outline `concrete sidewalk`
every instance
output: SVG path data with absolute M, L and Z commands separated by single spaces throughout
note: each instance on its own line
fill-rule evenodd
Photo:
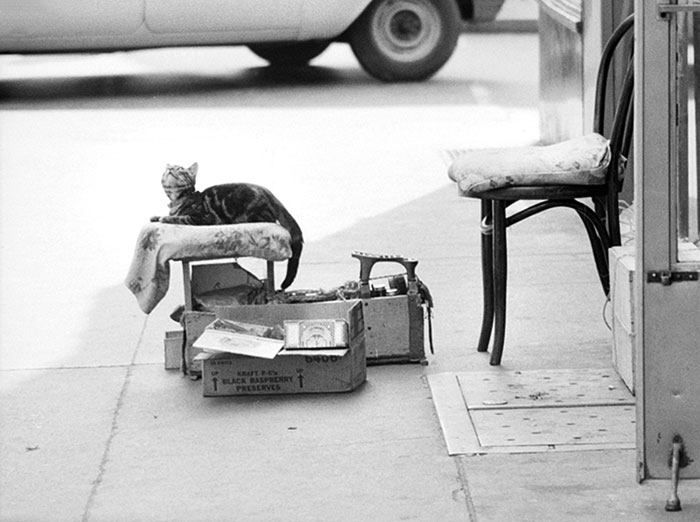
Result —
M 141 363 L 162 349 L 162 333 L 173 326 L 164 315 L 133 319 L 113 329 L 97 311 L 90 321 L 114 350 L 130 351 L 131 364 L 3 372 L 3 413 L 2 520 L 13 521 L 324 521 L 437 521 L 613 521 L 699 520 L 700 490 L 694 482 L 681 482 L 682 513 L 668 514 L 663 511 L 669 483 L 635 484 L 634 450 L 540 453 L 517 455 L 448 456 L 426 379 L 430 373 L 563 368 L 606 368 L 610 366 L 610 336 L 601 317 L 604 301 L 574 215 L 555 211 L 552 218 L 536 218 L 512 231 L 511 311 L 503 367 L 490 368 L 487 355 L 473 350 L 480 318 L 478 258 L 478 204 L 458 198 L 451 184 L 435 192 L 307 247 L 300 277 L 302 283 L 319 278 L 341 282 L 356 276 L 358 268 L 348 254 L 352 248 L 402 253 L 419 258 L 419 274 L 435 294 L 435 355 L 429 356 L 430 365 L 370 366 L 367 383 L 353 393 L 334 395 L 203 399 L 200 382 L 164 370 L 161 364 Z M 178 303 L 180 289 L 175 284 L 162 307 Z

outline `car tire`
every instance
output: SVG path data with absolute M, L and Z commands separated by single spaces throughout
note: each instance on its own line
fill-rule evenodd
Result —
M 417 81 L 425 80 L 435 74 L 451 56 L 456 46 L 460 31 L 461 19 L 456 0 L 374 0 L 349 29 L 348 40 L 354 54 L 365 71 L 374 77 L 386 82 Z
M 281 44 L 255 44 L 247 46 L 253 53 L 267 61 L 272 66 L 294 67 L 307 65 L 313 59 L 320 55 L 330 45 L 331 41 L 309 41 L 305 42 L 300 42 Z

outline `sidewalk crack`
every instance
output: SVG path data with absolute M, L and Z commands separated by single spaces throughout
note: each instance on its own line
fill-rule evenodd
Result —
M 463 495 L 468 517 L 468 522 L 477 522 L 477 518 L 475 506 L 474 506 L 464 465 L 463 457 L 458 455 L 454 457 L 455 464 L 457 469 L 459 482 L 461 487 L 460 491 Z
M 148 316 L 144 320 L 130 363 L 126 368 L 123 384 L 112 416 L 111 428 L 98 469 L 97 475 L 94 481 L 86 503 L 81 522 L 87 522 L 89 521 L 94 502 L 106 471 L 107 466 L 113 442 L 119 430 L 118 421 L 132 377 L 133 370 L 136 365 L 136 358 L 143 341 L 144 335 L 148 320 Z

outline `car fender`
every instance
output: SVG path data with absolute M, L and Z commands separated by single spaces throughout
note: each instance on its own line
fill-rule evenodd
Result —
M 320 39 L 334 39 L 343 33 L 360 15 L 373 0 L 304 0 L 302 20 L 299 36 L 299 40 Z
M 477 23 L 482 23 L 494 21 L 506 0 L 481 0 L 476 2 L 471 2 L 470 13 L 471 11 L 470 21 Z

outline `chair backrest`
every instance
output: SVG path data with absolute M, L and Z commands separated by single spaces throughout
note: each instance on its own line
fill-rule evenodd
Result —
M 606 105 L 608 101 L 607 93 L 608 81 L 613 63 L 613 59 L 616 55 L 618 48 L 624 37 L 633 26 L 634 22 L 634 15 L 628 15 L 613 32 L 603 49 L 597 73 L 593 130 L 598 133 L 605 136 L 610 137 L 610 133 L 607 133 L 605 127 Z M 633 68 L 632 57 L 631 53 L 627 56 L 622 56 L 626 63 L 625 64 L 626 73 L 623 88 L 618 98 L 616 106 L 619 107 L 627 102 L 631 102 L 631 91 L 625 93 L 624 85 L 626 85 L 628 76 L 632 75 L 631 79 L 633 85 Z
M 632 52 L 619 44 L 634 25 L 634 15 L 630 15 L 622 21 L 609 38 L 603 50 L 597 75 L 593 130 L 610 140 L 611 159 L 606 175 L 607 202 L 600 204 L 606 207 L 608 233 L 613 246 L 620 244 L 618 194 L 621 190 L 628 156 L 632 140 L 633 122 L 634 67 Z M 606 105 L 611 97 L 607 94 L 610 72 L 616 55 L 624 60 L 625 75 L 614 109 L 614 116 L 609 129 L 605 129 L 606 119 Z

